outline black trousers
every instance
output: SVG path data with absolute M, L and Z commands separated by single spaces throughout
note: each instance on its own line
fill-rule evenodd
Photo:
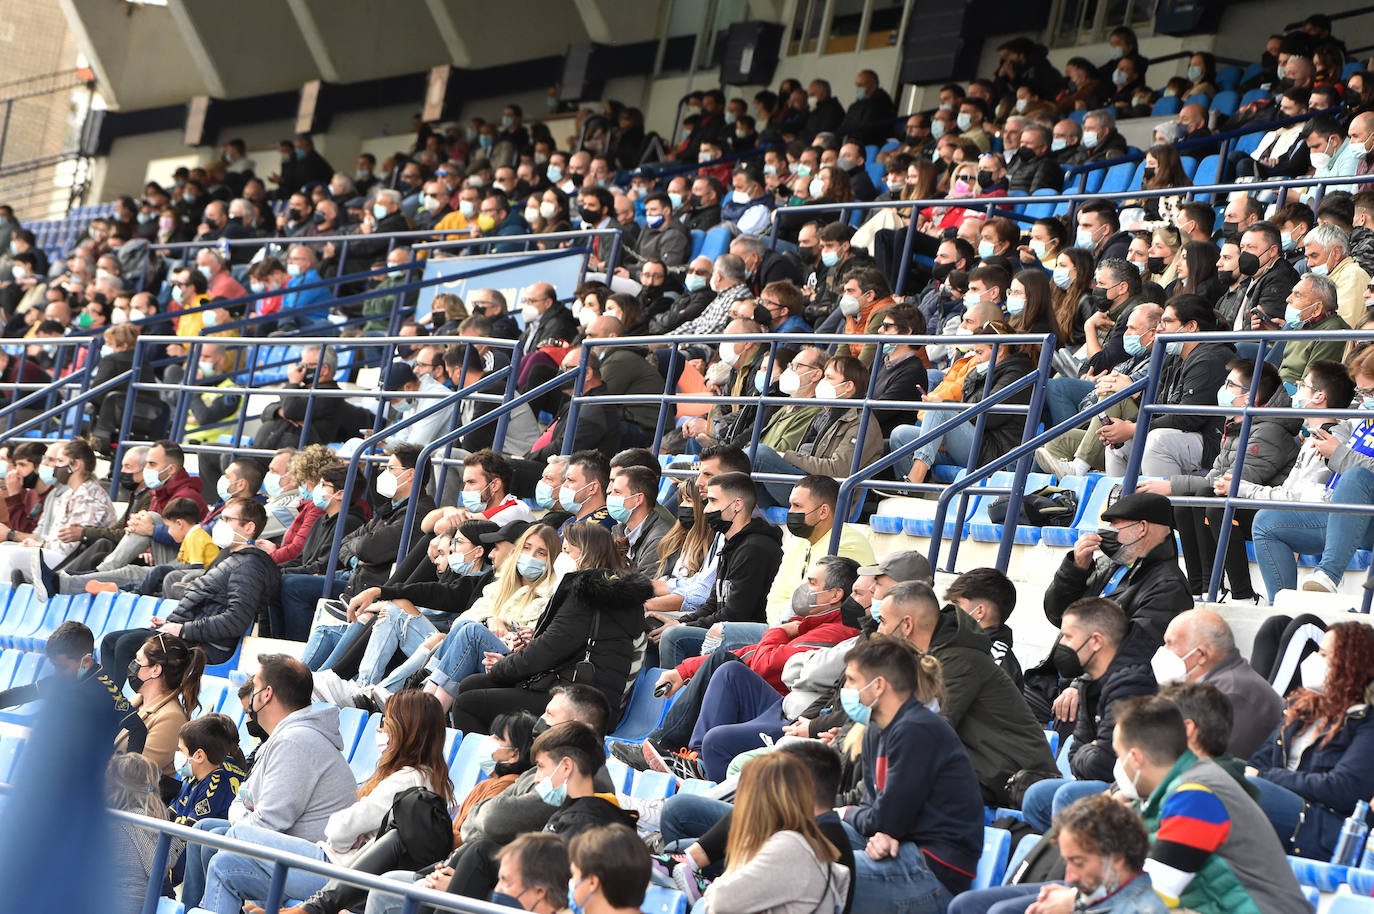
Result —
M 1180 535 L 1185 566 L 1191 593 L 1203 593 L 1209 584 L 1214 561 L 1219 529 L 1224 519 L 1224 511 L 1220 508 L 1181 507 L 1174 509 L 1175 525 Z M 1250 577 L 1249 561 L 1245 549 L 1245 543 L 1251 537 L 1251 526 L 1255 512 L 1250 510 L 1236 510 L 1224 562 L 1226 576 L 1232 596 L 1245 599 L 1252 598 L 1256 595 Z
M 451 708 L 451 725 L 465 734 L 472 732 L 489 734 L 492 721 L 500 714 L 524 710 L 539 716 L 549 701 L 549 692 L 531 690 L 518 687 L 494 686 L 488 674 L 480 673 L 465 677 L 459 684 L 459 692 Z

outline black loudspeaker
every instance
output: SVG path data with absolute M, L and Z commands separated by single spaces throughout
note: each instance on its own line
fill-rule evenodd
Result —
M 87 112 L 80 134 L 79 145 L 80 155 L 87 156 L 105 155 L 109 152 L 110 141 L 101 139 L 106 113 L 105 109 L 90 108 Z
M 771 83 L 777 65 L 780 46 L 783 34 L 783 26 L 779 23 L 752 21 L 732 24 L 726 33 L 720 67 L 720 81 L 722 85 L 766 85 Z
M 1156 31 L 1162 34 L 1181 35 L 1210 32 L 1217 30 L 1225 4 L 1216 0 L 1161 0 L 1157 8 L 1155 23 Z
M 575 102 L 598 99 L 602 92 L 606 79 L 604 72 L 607 52 L 606 46 L 589 42 L 581 42 L 570 45 L 564 60 L 562 75 L 559 85 L 558 100 L 565 102 Z
M 985 39 L 989 35 L 1005 36 L 1018 32 L 1032 33 L 1032 38 L 1039 42 L 1049 10 L 1049 0 L 1020 0 L 1014 5 L 995 0 L 914 0 L 903 45 L 899 82 L 922 84 L 968 81 L 981 75 L 978 70 Z

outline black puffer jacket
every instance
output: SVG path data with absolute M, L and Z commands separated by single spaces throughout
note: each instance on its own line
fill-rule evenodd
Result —
M 616 576 L 601 568 L 566 574 L 535 626 L 534 637 L 524 649 L 510 653 L 492 667 L 488 676 L 495 687 L 520 685 L 532 691 L 549 691 L 556 685 L 578 682 L 592 685 L 604 694 L 613 712 L 613 720 L 608 723 L 608 731 L 614 728 L 629 699 L 630 689 L 641 667 L 646 639 L 643 628 L 643 604 L 653 595 L 649 580 L 639 575 Z
M 1025 427 L 1025 416 L 1012 413 L 989 412 L 987 418 L 978 456 L 980 464 L 985 464 L 1015 448 L 1020 443 Z M 1035 368 L 1029 356 L 1021 351 L 1008 351 L 1010 347 L 1002 346 L 993 369 L 993 386 L 988 395 L 994 394 L 1031 373 Z M 965 378 L 962 390 L 962 401 L 968 405 L 983 401 L 987 375 L 970 371 Z M 1027 387 L 1006 400 L 1006 404 L 1030 404 L 1031 388 Z
M 1116 757 L 1112 747 L 1114 720 L 1113 706 L 1120 700 L 1140 695 L 1153 695 L 1159 690 L 1149 662 L 1155 647 L 1141 639 L 1128 636 L 1100 679 L 1079 678 L 1074 683 L 1079 690 L 1078 714 L 1069 758 L 1071 771 L 1075 779 L 1112 781 Z
M 166 621 L 182 624 L 181 636 L 188 642 L 206 648 L 210 663 L 220 663 L 232 654 L 238 642 L 248 631 L 254 621 L 278 595 L 281 577 L 275 562 L 261 549 L 251 546 L 235 550 L 221 552 L 202 575 L 190 584 L 185 596 Z
M 401 534 L 407 511 L 407 501 L 402 501 L 398 506 L 384 500 L 369 521 L 343 538 L 339 552 L 337 569 L 355 568 L 343 595 L 345 600 L 370 586 L 380 586 L 387 581 L 392 567 L 398 558 Z M 424 517 L 436 507 L 429 495 L 422 494 L 418 497 L 410 541 L 414 542 L 422 535 L 420 525 Z M 353 558 L 359 561 L 354 567 Z

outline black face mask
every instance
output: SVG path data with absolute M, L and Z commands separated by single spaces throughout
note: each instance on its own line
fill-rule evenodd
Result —
M 1052 652 L 1051 661 L 1058 673 L 1065 679 L 1074 679 L 1083 675 L 1084 669 L 1076 651 L 1068 647 L 1061 642 L 1055 645 Z
M 925 143 L 925 137 L 917 133 L 912 133 L 908 132 L 906 135 L 907 144 L 912 146 L 921 145 Z
M 578 211 L 580 217 L 584 223 L 595 224 L 599 223 L 602 218 L 602 213 L 598 210 L 590 210 L 584 207 L 579 207 Z
M 23 487 L 27 489 L 31 489 L 35 487 L 39 480 L 39 477 L 36 471 L 24 476 L 22 480 Z
M 1148 182 L 1154 179 L 1157 172 L 1154 167 L 1145 167 L 1142 172 L 1142 178 L 1144 182 Z
M 806 522 L 807 512 L 788 512 L 786 519 L 786 525 L 789 532 L 798 537 L 809 540 L 815 531 L 816 525 Z
M 943 282 L 953 270 L 956 264 L 953 261 L 948 263 L 935 263 L 932 268 L 932 278 L 938 282 Z
M 813 246 L 800 246 L 797 250 L 798 257 L 805 263 L 812 263 L 816 260 L 817 254 L 817 248 Z
M 1236 280 L 1236 275 L 1235 271 L 1226 270 L 1222 271 L 1218 271 L 1216 275 L 1225 288 L 1229 288 Z
M 119 483 L 122 490 L 126 490 L 131 492 L 136 488 L 137 482 L 133 473 L 121 472 L 119 475 Z
M 1101 288 L 1093 288 L 1089 293 L 1090 300 L 1094 308 L 1101 312 L 1105 312 L 1111 309 L 1111 303 L 1108 297 L 1106 290 Z
M 726 520 L 723 516 L 723 511 L 709 511 L 704 513 L 704 518 L 714 533 L 725 534 L 733 524 L 733 520 Z
M 1110 559 L 1121 564 L 1126 563 L 1118 561 L 1126 545 L 1120 542 L 1118 529 L 1109 527 L 1105 527 L 1098 530 L 1098 534 L 1101 539 L 1098 549 Z
M 130 661 L 126 671 L 128 680 L 136 692 L 141 683 L 138 674 L 142 667 L 136 658 Z
M 245 729 L 248 735 L 260 741 L 267 739 L 269 735 L 267 732 L 256 719 L 256 715 L 251 715 L 246 723 Z
M 1261 265 L 1258 257 L 1251 253 L 1247 252 L 1243 252 L 1239 255 L 1238 262 L 1239 272 L 1244 276 L 1254 276 L 1259 270 Z
M 992 170 L 982 169 L 977 172 L 977 182 L 980 188 L 985 190 L 991 187 L 995 183 Z
M 1222 227 L 1223 236 L 1228 236 L 1236 234 L 1238 230 L 1238 222 L 1228 220 L 1223 222 Z
M 1147 271 L 1153 275 L 1160 275 L 1165 271 L 1166 267 L 1163 257 L 1149 257 L 1147 260 Z
M 696 194 L 690 194 L 688 202 L 693 209 L 702 206 L 702 199 L 700 195 Z
M 536 738 L 544 732 L 550 729 L 550 725 L 544 718 L 540 717 L 533 726 L 531 734 L 532 738 Z
M 695 520 L 695 512 L 692 504 L 687 504 L 678 506 L 676 514 L 677 522 L 685 529 L 690 529 L 694 526 Z

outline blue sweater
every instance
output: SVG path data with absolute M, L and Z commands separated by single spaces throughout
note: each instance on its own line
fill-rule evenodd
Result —
M 893 720 L 883 729 L 871 724 L 863 735 L 863 802 L 847 809 L 843 818 L 864 837 L 881 832 L 903 842 L 915 842 L 926 857 L 932 871 L 953 894 L 968 890 L 975 874 L 983 843 L 983 807 L 979 785 L 972 765 L 953 728 L 913 696 L 898 711 Z
M 169 807 L 175 821 L 184 825 L 193 825 L 200 820 L 210 818 L 227 819 L 229 808 L 237 793 L 240 784 L 246 779 L 247 775 L 232 759 L 226 758 L 221 765 L 199 780 L 191 779 L 183 782 L 181 792 Z

